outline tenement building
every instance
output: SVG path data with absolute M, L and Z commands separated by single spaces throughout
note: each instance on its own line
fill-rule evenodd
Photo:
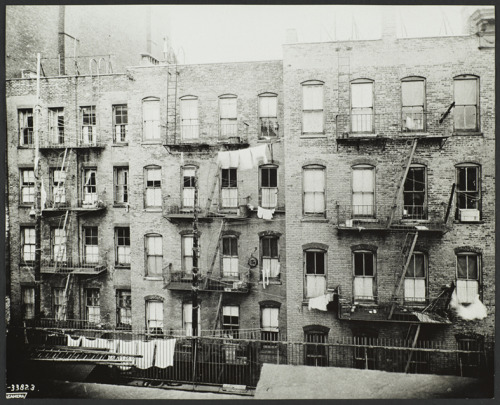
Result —
M 180 65 L 164 63 L 128 68 L 127 73 L 47 76 L 39 80 L 39 102 L 36 78 L 7 79 L 7 131 L 11 288 L 11 321 L 52 325 L 61 321 L 73 322 L 73 327 L 90 326 L 178 336 L 192 335 L 192 271 L 195 258 L 200 270 L 198 296 L 200 333 L 222 331 L 223 336 L 310 343 L 304 351 L 305 364 L 328 365 L 328 351 L 321 344 L 344 338 L 360 342 L 383 338 L 453 342 L 463 349 L 477 349 L 494 334 L 495 218 L 494 141 L 495 135 L 494 18 L 481 12 L 472 15 L 471 35 L 421 38 L 396 38 L 394 21 L 386 20 L 381 40 L 287 44 L 281 61 Z M 381 359 L 367 344 L 355 349 L 352 367 L 381 368 Z M 411 367 L 433 368 L 429 353 L 414 360 Z M 37 248 L 41 252 L 40 281 L 35 271 Z M 462 368 L 479 366 L 470 356 Z M 41 215 L 41 237 L 37 239 L 37 215 Z

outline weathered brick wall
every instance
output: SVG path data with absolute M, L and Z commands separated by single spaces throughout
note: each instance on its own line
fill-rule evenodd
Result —
M 375 166 L 375 199 L 377 207 L 386 207 L 392 204 L 411 146 L 410 141 L 391 139 L 386 142 L 360 142 L 360 146 L 336 143 L 336 116 L 350 113 L 350 81 L 361 78 L 374 80 L 374 115 L 389 116 L 379 135 L 394 138 L 397 134 L 401 95 L 401 79 L 408 76 L 426 77 L 426 110 L 438 116 L 446 110 L 453 100 L 453 77 L 460 74 L 472 74 L 480 77 L 480 134 L 449 137 L 442 148 L 437 141 L 421 141 L 417 147 L 413 161 L 427 166 L 427 192 L 429 213 L 443 218 L 456 174 L 455 164 L 472 161 L 482 166 L 482 224 L 462 224 L 450 218 L 451 230 L 441 237 L 420 235 L 417 247 L 425 248 L 428 254 L 428 287 L 431 298 L 439 293 L 441 286 L 454 280 L 456 272 L 455 247 L 472 246 L 482 249 L 483 299 L 490 313 L 486 320 L 474 322 L 455 321 L 445 334 L 453 339 L 458 330 L 474 330 L 478 333 L 493 334 L 494 318 L 494 176 L 494 77 L 491 68 L 494 56 L 492 50 L 479 51 L 475 37 L 429 38 L 286 45 L 284 51 L 285 134 L 287 223 L 287 259 L 289 263 L 287 296 L 289 333 L 293 340 L 303 338 L 302 326 L 318 324 L 330 327 L 333 336 L 346 334 L 346 322 L 337 322 L 333 313 L 310 312 L 301 305 L 304 295 L 303 244 L 314 242 L 328 244 L 328 286 L 341 286 L 344 296 L 352 297 L 352 265 L 351 246 L 363 243 L 377 245 L 377 292 L 380 300 L 389 300 L 393 290 L 396 271 L 400 269 L 402 238 L 405 234 L 365 233 L 337 234 L 337 203 L 342 207 L 351 205 L 351 166 L 364 163 Z M 324 165 L 326 169 L 326 191 L 327 211 L 325 220 L 304 218 L 302 214 L 302 195 L 296 191 L 302 189 L 302 166 L 314 163 Z M 319 80 L 324 82 L 324 109 L 325 135 L 311 139 L 301 136 L 302 112 L 302 81 Z M 407 327 L 400 326 L 398 335 L 404 337 Z M 386 327 L 379 327 L 381 335 L 385 334 Z

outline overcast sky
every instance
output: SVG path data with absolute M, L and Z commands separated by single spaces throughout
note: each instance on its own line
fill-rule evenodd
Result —
M 180 63 L 201 63 L 270 60 L 282 58 L 282 45 L 285 41 L 287 28 L 296 28 L 299 42 L 315 42 L 354 39 L 373 39 L 380 38 L 381 28 L 381 15 L 384 9 L 390 8 L 394 10 L 397 21 L 398 36 L 413 36 L 463 35 L 463 26 L 462 13 L 472 13 L 478 6 L 469 7 L 459 6 L 391 6 L 291 5 L 170 5 L 168 6 L 155 6 L 155 13 L 168 16 L 172 44 L 178 55 Z

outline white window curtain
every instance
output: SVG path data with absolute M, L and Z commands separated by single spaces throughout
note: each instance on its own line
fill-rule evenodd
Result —
M 198 106 L 198 99 L 182 99 L 181 102 L 181 135 L 183 140 L 197 139 L 199 136 Z
M 406 277 L 405 279 L 404 294 L 405 300 L 409 301 L 420 302 L 425 302 L 426 296 L 425 279 L 411 278 Z
M 96 174 L 96 169 L 86 169 L 84 172 L 83 200 L 83 205 L 94 205 L 97 201 Z
M 355 168 L 353 171 L 353 203 L 352 212 L 353 216 L 373 216 L 374 200 L 374 171 L 370 168 Z
M 162 236 L 147 236 L 146 241 L 147 267 L 148 275 L 162 275 L 162 262 L 163 258 L 162 253 Z
M 373 277 L 356 276 L 354 279 L 354 293 L 355 299 L 373 299 Z
M 277 116 L 277 97 L 275 96 L 263 96 L 259 97 L 259 116 L 262 118 L 276 118 Z
M 457 296 L 458 302 L 462 304 L 465 303 L 472 303 L 479 292 L 479 284 L 477 280 L 466 280 L 458 279 L 456 287 L 457 291 Z
M 183 328 L 186 334 L 186 336 L 193 336 L 192 313 L 192 304 L 190 303 L 184 303 L 183 306 Z M 198 331 L 197 336 L 201 336 L 201 309 L 199 306 L 197 311 L 198 317 Z
M 223 257 L 223 277 L 236 277 L 240 274 L 238 269 L 239 265 L 239 260 L 237 256 L 230 256 L 226 257 Z
M 352 123 L 352 132 L 373 132 L 373 83 L 353 83 L 351 87 Z
M 269 209 L 274 208 L 277 206 L 277 197 L 278 189 L 275 187 L 262 187 L 261 191 L 262 207 L 263 208 Z
M 148 100 L 143 102 L 143 140 L 160 140 L 160 104 L 159 100 Z
M 146 169 L 146 206 L 151 207 L 162 207 L 161 182 L 161 168 L 156 168 L 154 169 Z
M 279 332 L 278 316 L 279 318 L 279 308 L 262 308 L 262 327 L 263 331 L 274 332 Z
M 163 329 L 164 325 L 163 318 L 163 302 L 159 301 L 146 301 L 146 315 L 148 331 L 151 331 L 152 328 L 158 328 Z
M 237 196 L 238 198 L 238 192 L 237 188 L 222 188 L 221 192 L 222 202 L 222 207 L 225 208 L 236 208 L 238 205 Z
M 325 294 L 326 288 L 326 278 L 324 274 L 318 275 L 310 274 L 306 274 L 306 298 L 314 298 Z
M 304 171 L 304 213 L 323 213 L 325 209 L 325 200 L 324 196 L 325 190 L 324 168 L 306 168 Z
M 280 264 L 278 258 L 262 258 L 262 266 L 264 274 L 268 274 L 270 278 L 271 277 L 278 277 L 280 273 Z

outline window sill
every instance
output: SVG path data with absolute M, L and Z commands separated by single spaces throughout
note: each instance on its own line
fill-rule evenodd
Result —
M 356 132 L 354 133 L 349 133 L 349 138 L 377 138 L 378 135 L 376 133 L 372 132 Z
M 273 280 L 269 280 L 269 284 L 266 284 L 266 286 L 271 285 L 282 285 L 282 281 L 279 280 L 279 279 L 275 279 Z M 260 279 L 259 282 L 259 284 L 262 284 L 262 279 Z
M 146 140 L 141 142 L 141 145 L 161 145 L 162 143 L 162 141 L 160 140 Z
M 160 207 L 149 207 L 144 209 L 145 212 L 162 212 L 162 208 Z
M 33 207 L 35 203 L 31 203 L 27 204 L 25 203 L 21 203 L 17 206 L 20 208 L 31 208 Z
M 117 142 L 112 144 L 112 147 L 122 147 L 127 146 L 130 144 L 127 142 Z
M 17 148 L 20 149 L 34 149 L 35 146 L 33 145 L 18 145 Z
M 128 203 L 114 203 L 113 206 L 113 208 L 127 208 Z
M 278 136 L 272 136 L 274 137 L 270 137 L 267 139 L 262 137 L 257 139 L 257 143 L 268 143 L 274 141 L 279 141 L 280 139 L 280 137 Z
M 144 276 L 143 279 L 149 281 L 163 281 L 163 277 L 161 276 Z
M 454 220 L 453 223 L 456 224 L 483 224 L 486 222 L 482 220 L 478 221 L 466 221 Z
M 308 139 L 323 138 L 327 139 L 327 135 L 326 134 L 322 132 L 323 133 L 302 133 L 300 137 L 300 139 Z
M 116 264 L 115 265 L 115 269 L 124 270 L 130 270 L 131 268 L 131 266 L 130 265 Z
M 301 222 L 309 222 L 324 223 L 328 223 L 329 221 L 329 219 L 322 217 L 303 217 L 301 220 Z
M 454 136 L 476 136 L 480 137 L 484 136 L 483 132 L 473 131 L 455 131 L 451 134 Z

